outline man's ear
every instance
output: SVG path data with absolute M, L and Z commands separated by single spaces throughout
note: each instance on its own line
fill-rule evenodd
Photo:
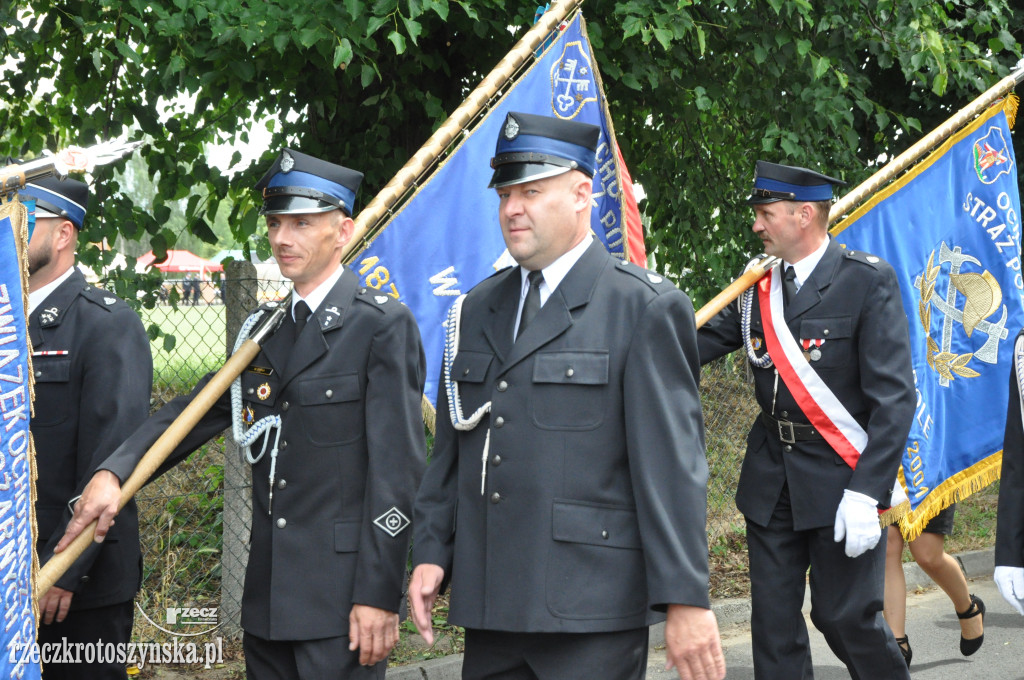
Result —
M 340 226 L 339 241 L 340 247 L 344 248 L 352 238 L 354 233 L 354 221 L 351 217 L 343 215 Z
M 593 193 L 593 180 L 582 172 L 572 173 L 576 179 L 571 189 L 575 207 L 578 212 L 587 208 L 591 202 Z
M 801 225 L 806 227 L 813 226 L 815 223 L 816 208 L 809 202 L 803 202 L 798 209 L 801 221 Z
M 64 251 L 69 249 L 73 251 L 76 250 L 78 233 L 76 228 L 72 222 L 68 220 L 62 220 L 57 226 L 54 240 L 56 248 L 58 252 Z

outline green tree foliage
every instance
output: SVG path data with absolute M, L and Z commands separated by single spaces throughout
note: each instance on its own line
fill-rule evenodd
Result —
M 157 251 L 176 245 L 182 230 L 173 228 L 172 211 L 182 200 L 188 232 L 207 243 L 218 240 L 211 226 L 223 204 L 234 241 L 247 244 L 257 228 L 256 200 L 251 188 L 278 149 L 285 144 L 365 170 L 364 202 L 381 188 L 509 49 L 533 19 L 535 5 L 490 0 L 304 0 L 14 0 L 0 5 L 0 18 L 9 28 L 0 35 L 1 152 L 30 157 L 48 149 L 128 135 L 150 140 L 142 152 L 153 188 L 151 197 L 134 196 L 111 169 L 100 170 L 86 238 L 148 242 Z M 894 155 L 1008 72 L 1020 55 L 1020 30 L 1012 17 L 1021 0 L 878 0 L 725 0 L 695 3 L 689 0 L 587 0 L 583 9 L 605 83 L 624 156 L 650 197 L 644 207 L 652 227 L 647 239 L 661 267 L 700 301 L 717 291 L 759 247 L 749 231 L 750 211 L 740 204 L 756 158 L 817 167 L 856 183 L 868 176 L 881 154 Z M 248 142 L 251 121 L 268 121 L 274 136 L 263 158 L 236 166 L 232 179 L 210 164 L 205 152 L 214 143 Z M 111 253 L 85 249 L 85 261 L 112 257 Z

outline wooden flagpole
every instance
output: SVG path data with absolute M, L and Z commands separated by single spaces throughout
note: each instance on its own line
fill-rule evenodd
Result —
M 286 310 L 290 310 L 289 298 L 285 298 L 226 362 L 149 449 L 121 488 L 119 510 L 123 508 L 128 502 L 156 472 L 160 466 L 230 386 L 234 380 L 256 357 L 260 350 L 260 345 L 274 333 L 284 317 Z M 61 553 L 55 553 L 51 559 L 40 568 L 36 582 L 36 595 L 37 599 L 46 593 L 88 547 L 93 540 L 97 523 L 94 519 Z
M 897 157 L 884 166 L 870 177 L 844 196 L 832 206 L 829 216 L 830 225 L 861 203 L 902 172 L 911 166 L 932 149 L 983 111 L 995 101 L 1024 81 L 1024 66 L 1008 75 Z M 760 263 L 752 267 L 700 309 L 696 314 L 698 329 L 763 276 L 778 260 L 768 262 L 768 257 Z
M 520 40 L 391 180 L 356 217 L 353 235 L 342 254 L 342 262 L 346 263 L 363 246 L 363 240 L 408 189 L 467 126 L 531 56 L 549 35 L 584 0 L 558 0 Z

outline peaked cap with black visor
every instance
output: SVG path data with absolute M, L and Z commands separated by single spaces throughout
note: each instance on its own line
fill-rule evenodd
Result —
M 31 199 L 35 201 L 35 218 L 60 218 L 69 220 L 79 231 L 83 227 L 89 196 L 89 189 L 87 183 L 73 179 L 60 179 L 50 176 L 34 180 L 26 184 L 19 194 L 21 199 Z
M 596 151 L 601 129 L 594 125 L 545 116 L 513 112 L 509 112 L 497 138 L 495 155 L 490 162 L 494 171 L 488 188 L 499 188 L 555 176 L 577 169 L 593 178 L 596 170 Z
M 782 165 L 758 160 L 755 167 L 754 186 L 751 195 L 745 200 L 748 205 L 760 205 L 784 200 L 806 202 L 831 201 L 833 197 L 833 186 L 846 186 L 846 182 L 802 167 Z
M 262 192 L 264 202 L 259 213 L 263 215 L 313 213 L 322 213 L 337 209 L 352 217 L 355 198 L 363 177 L 363 173 L 289 149 L 284 149 L 267 172 L 256 185 L 256 189 Z

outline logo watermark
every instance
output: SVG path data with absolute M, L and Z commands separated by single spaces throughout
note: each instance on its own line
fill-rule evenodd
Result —
M 11 646 L 9 657 L 10 663 L 33 664 L 116 664 L 134 665 L 141 669 L 148 665 L 162 664 L 203 665 L 203 669 L 209 669 L 218 664 L 223 664 L 223 638 L 219 636 L 205 643 L 173 641 L 169 643 L 104 643 L 101 639 L 95 642 L 70 642 L 64 637 L 60 643 L 16 643 Z

